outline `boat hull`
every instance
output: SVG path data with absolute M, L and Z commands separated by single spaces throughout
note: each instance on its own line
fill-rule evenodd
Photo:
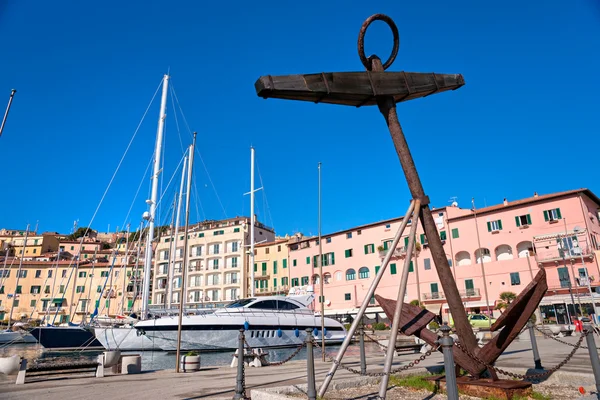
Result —
M 306 337 L 306 328 L 317 329 L 316 340 L 321 340 L 320 318 L 312 316 L 279 317 L 260 317 L 226 316 L 211 315 L 207 316 L 187 316 L 182 319 L 181 350 L 200 350 L 209 351 L 230 350 L 238 348 L 238 335 L 240 329 L 245 329 L 245 322 L 249 323 L 245 334 L 245 339 L 249 346 L 255 348 L 270 348 L 295 347 L 303 343 Z M 134 326 L 154 342 L 164 351 L 175 351 L 177 344 L 177 317 L 168 317 L 150 321 L 142 321 Z M 336 321 L 326 318 L 326 330 L 325 339 L 327 344 L 342 343 L 346 336 L 346 331 L 342 325 Z
M 37 327 L 31 330 L 31 333 L 44 348 L 56 350 L 65 350 L 82 349 L 91 350 L 104 349 L 103 345 L 96 339 L 92 331 L 78 326 L 72 327 Z
M 126 327 L 94 327 L 94 333 L 97 339 L 107 350 L 135 351 L 142 351 L 161 350 L 151 338 L 141 334 L 133 327 L 128 326 Z
M 33 343 L 37 343 L 36 337 L 27 332 L 22 332 L 16 331 L 18 332 L 8 331 L 10 332 L 3 331 L 5 332 L 0 332 L 0 344 L 16 344 Z

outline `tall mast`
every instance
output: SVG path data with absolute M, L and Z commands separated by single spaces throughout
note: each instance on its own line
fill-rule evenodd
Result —
M 166 293 L 163 301 L 165 309 L 170 308 L 171 304 L 170 298 L 171 294 L 170 287 L 170 282 L 173 276 L 173 269 L 172 265 L 174 261 L 173 259 L 174 251 L 173 247 L 175 235 L 174 228 L 175 218 L 177 203 L 177 194 L 175 194 L 173 202 L 172 220 L 171 221 L 170 228 L 171 234 L 169 248 L 169 257 L 167 267 L 167 275 L 165 289 L 166 289 Z
M 151 198 L 148 202 L 150 206 L 150 211 L 148 229 L 147 245 L 144 269 L 144 282 L 142 296 L 142 318 L 146 319 L 148 312 L 148 308 L 150 285 L 152 266 L 152 245 L 154 238 L 154 234 L 156 210 L 158 191 L 159 175 L 161 172 L 160 158 L 161 160 L 164 125 L 166 117 L 166 104 L 167 100 L 169 76 L 165 74 L 163 81 L 163 87 L 156 139 L 154 156 L 152 182 Z
M 250 201 L 251 222 L 250 231 L 250 266 L 249 266 L 251 274 L 251 297 L 255 297 L 255 287 L 254 262 L 255 256 L 254 252 L 255 234 L 255 220 L 254 203 L 255 199 L 254 178 L 254 163 L 255 151 L 253 147 L 251 147 L 251 178 Z
M 7 119 L 11 106 L 13 99 L 15 92 L 16 94 L 16 89 L 12 89 L 11 91 L 11 95 L 10 95 L 6 111 L 5 112 L 2 122 L 0 126 L 0 136 L 1 136 Z
M 180 185 L 179 197 L 177 206 L 177 210 L 175 220 L 174 239 L 172 239 L 173 245 L 173 268 L 170 267 L 170 279 L 167 280 L 167 302 L 168 306 L 167 308 L 171 309 L 172 295 L 172 281 L 174 277 L 174 266 L 176 263 L 177 246 L 179 225 L 181 209 L 181 205 L 183 202 L 183 194 L 185 182 L 187 160 L 187 156 L 185 156 L 183 162 L 182 173 Z M 182 266 L 181 270 L 183 271 L 183 264 L 184 260 L 182 260 Z M 187 190 L 189 193 L 189 185 Z M 191 161 L 190 164 L 191 167 Z
M 196 132 L 194 132 L 192 144 L 189 149 L 189 161 L 187 179 L 185 227 L 184 230 L 184 241 L 182 267 L 181 284 L 179 303 L 178 330 L 177 337 L 176 366 L 176 372 L 178 373 L 180 369 L 181 332 L 182 328 L 182 319 L 184 311 L 184 305 L 187 297 L 186 284 L 186 274 L 188 267 L 189 260 L 188 237 L 189 228 L 190 206 L 190 200 L 192 179 L 194 155 L 196 139 Z
M 17 290 L 19 283 L 22 269 L 23 259 L 24 255 L 25 257 L 25 253 L 29 232 L 30 227 L 28 223 L 26 230 L 23 246 L 19 262 L 19 266 L 17 274 L 16 284 L 15 291 L 13 295 L 13 300 L 11 304 L 11 307 L 9 315 L 7 327 L 10 329 L 10 324 L 12 319 L 12 315 L 14 307 L 14 303 L 16 299 L 17 295 Z
M 130 226 L 130 222 L 127 225 L 126 248 L 125 246 L 125 258 L 123 276 L 122 293 L 121 304 L 120 315 L 124 315 L 124 305 L 126 298 L 127 280 L 126 282 L 127 276 L 127 269 L 129 257 L 129 246 Z
M 319 273 L 320 278 L 319 280 L 320 288 L 319 292 L 320 294 L 319 298 L 321 318 L 321 346 L 323 350 L 322 353 L 322 361 L 325 362 L 325 337 L 324 330 L 325 332 L 324 311 L 324 303 L 325 299 L 324 294 L 324 280 L 322 264 L 323 264 L 322 244 L 321 225 L 321 161 L 318 164 L 318 227 L 319 249 L 319 255 L 318 259 Z

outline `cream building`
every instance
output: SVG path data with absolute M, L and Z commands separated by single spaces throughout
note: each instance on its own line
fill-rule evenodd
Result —
M 248 249 L 250 241 L 250 217 L 237 217 L 231 219 L 216 221 L 206 221 L 190 226 L 188 242 L 189 259 L 184 294 L 187 306 L 200 308 L 220 306 L 227 302 L 247 296 L 248 292 L 248 271 Z M 171 306 L 178 305 L 181 296 L 183 249 L 184 234 L 180 231 L 176 239 L 170 231 L 161 236 L 155 251 L 155 257 L 152 299 L 152 304 L 157 307 L 168 306 L 167 295 L 169 290 L 172 290 Z M 274 241 L 274 230 L 256 221 L 254 229 L 255 242 Z
M 279 239 L 272 242 L 263 243 L 255 245 L 254 273 L 255 281 L 255 295 L 264 295 L 287 294 L 289 287 L 289 266 L 288 239 Z

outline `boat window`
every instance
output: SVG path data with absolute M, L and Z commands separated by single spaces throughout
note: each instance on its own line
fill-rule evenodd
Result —
M 265 336 L 265 331 L 262 331 L 262 338 L 266 337 Z
M 254 338 L 254 331 L 251 331 L 251 338 Z
M 256 300 L 256 298 L 250 298 L 246 299 L 241 299 L 230 303 L 225 306 L 227 308 L 234 308 L 243 307 L 252 302 Z
M 276 303 L 278 303 L 278 309 L 283 310 L 293 310 L 299 308 L 299 306 L 289 302 L 281 300 L 280 300 Z
M 270 331 L 267 331 L 266 333 L 266 337 L 269 338 L 270 336 Z
M 265 301 L 260 301 L 250 306 L 249 307 L 249 308 L 262 309 L 277 309 L 276 301 L 272 300 L 263 300 Z

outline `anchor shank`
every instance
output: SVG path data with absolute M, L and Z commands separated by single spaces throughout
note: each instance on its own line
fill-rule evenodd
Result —
M 420 219 L 427 238 L 432 257 L 451 312 L 453 317 L 457 333 L 463 344 L 476 353 L 479 348 L 475 336 L 467 318 L 456 283 L 453 278 L 431 211 L 427 203 L 425 193 L 417 171 L 405 137 L 398 119 L 395 100 L 391 96 L 377 96 L 377 102 L 379 109 L 386 121 L 410 191 L 413 198 L 422 200 Z M 372 61 L 373 71 L 383 71 L 380 59 L 374 58 Z

